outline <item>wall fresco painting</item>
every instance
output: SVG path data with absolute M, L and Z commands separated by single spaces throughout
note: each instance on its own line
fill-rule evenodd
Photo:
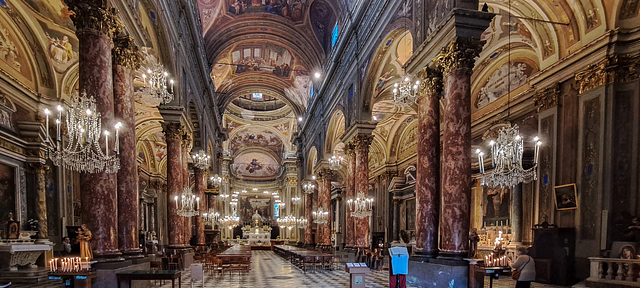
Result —
M 268 13 L 284 17 L 294 21 L 302 21 L 304 14 L 305 9 L 306 11 L 307 0 L 227 0 L 228 12 L 233 15 L 239 15 L 247 13 Z

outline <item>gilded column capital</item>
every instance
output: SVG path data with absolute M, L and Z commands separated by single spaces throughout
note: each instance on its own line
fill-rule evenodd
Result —
M 182 144 L 184 149 L 188 151 L 191 151 L 193 147 L 193 138 L 192 134 L 186 131 L 185 131 L 182 138 Z
M 350 142 L 346 144 L 344 148 L 344 151 L 347 156 L 355 155 L 355 147 L 353 143 L 351 142 Z
M 372 142 L 374 137 L 373 135 L 359 134 L 360 135 L 356 135 L 351 141 L 352 146 L 353 145 L 356 150 L 366 149 L 368 150 Z
M 297 184 L 297 178 L 295 177 L 287 177 L 286 180 L 286 185 L 289 186 L 296 186 Z
M 130 36 L 125 36 L 121 37 L 114 38 L 114 46 L 112 52 L 113 65 L 121 65 L 126 67 L 132 70 L 136 70 L 139 68 L 142 61 L 143 60 L 138 48 L 136 44 L 135 46 L 134 39 Z
M 590 65 L 584 70 L 575 74 L 575 81 L 579 88 L 579 95 L 589 91 L 613 82 L 615 77 L 615 72 L 611 69 L 610 70 L 611 60 L 608 58 L 599 62 Z
M 541 90 L 537 91 L 536 92 L 533 97 L 535 106 L 537 107 L 537 111 L 539 112 L 558 106 L 558 100 L 560 93 L 559 85 L 556 84 Z
M 426 95 L 439 95 L 443 88 L 442 79 L 442 73 L 435 69 L 427 67 L 425 67 L 416 75 L 420 81 L 419 94 L 423 96 Z
M 436 65 L 445 77 L 454 70 L 465 69 L 470 75 L 475 63 L 475 59 L 479 54 L 482 48 L 484 41 L 472 40 L 454 39 L 445 47 L 443 47 L 441 51 L 433 60 Z
M 318 177 L 319 180 L 321 180 L 325 178 L 329 178 L 332 177 L 335 172 L 333 170 L 325 168 L 322 168 L 316 173 Z
M 110 38 L 112 38 L 120 32 L 125 26 L 117 18 L 117 14 L 116 9 L 110 7 L 108 0 L 65 0 L 65 3 L 73 13 L 70 17 L 77 29 L 77 33 L 89 32 L 91 30 L 100 32 L 105 34 Z
M 181 141 L 184 134 L 184 128 L 183 128 L 181 123 L 177 122 L 163 122 L 162 125 L 163 131 L 167 140 L 170 140 Z

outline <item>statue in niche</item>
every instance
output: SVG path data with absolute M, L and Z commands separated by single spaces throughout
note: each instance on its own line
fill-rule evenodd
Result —
M 82 224 L 78 231 L 77 239 L 80 245 L 81 254 L 81 258 L 85 258 L 90 260 L 93 259 L 92 255 L 92 251 L 90 241 L 92 238 L 92 234 L 90 230 L 86 227 L 86 224 Z

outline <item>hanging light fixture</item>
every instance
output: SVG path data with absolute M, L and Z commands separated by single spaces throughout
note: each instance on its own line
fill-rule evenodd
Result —
M 328 160 L 331 171 L 332 170 L 339 170 L 342 168 L 344 159 L 342 156 L 336 156 L 334 155 Z
M 220 219 L 219 222 L 222 227 L 227 227 L 225 228 L 231 229 L 238 225 L 239 223 L 239 217 L 237 216 L 230 216 L 226 215 L 228 216 L 224 216 L 224 218 Z
M 534 152 L 533 166 L 527 169 L 523 168 L 524 139 L 519 133 L 519 129 L 517 125 L 510 125 L 500 129 L 497 139 L 489 142 L 489 149 L 491 152 L 491 163 L 494 168 L 490 172 L 485 172 L 484 163 L 484 152 L 478 148 L 476 151 L 478 158 L 481 176 L 481 183 L 490 187 L 510 188 L 522 183 L 527 183 L 538 179 L 536 171 L 538 159 L 539 149 L 542 143 L 537 136 L 533 138 Z
M 218 174 L 214 174 L 210 179 L 210 180 L 216 189 L 217 188 L 221 185 L 223 179 Z
M 200 151 L 192 155 L 193 160 L 194 164 L 195 167 L 202 170 L 207 169 L 210 167 L 210 155 L 208 155 L 205 151 L 201 150 Z
M 196 197 L 192 192 L 191 188 L 185 188 L 182 193 L 180 198 L 177 194 L 174 198 L 176 204 L 177 214 L 184 217 L 190 217 L 199 215 L 199 205 L 200 197 Z
M 296 224 L 298 220 L 296 217 L 289 215 L 290 216 L 285 216 L 287 217 L 277 219 L 277 222 L 279 227 L 284 229 L 285 228 L 292 229 Z
M 537 175 L 536 171 L 538 159 L 539 147 L 543 144 L 537 136 L 533 138 L 534 152 L 533 166 L 527 169 L 523 168 L 524 138 L 520 135 L 518 126 L 509 124 L 507 127 L 503 127 L 499 130 L 497 139 L 489 141 L 489 150 L 491 154 L 491 162 L 493 169 L 485 174 L 484 159 L 484 152 L 480 149 L 476 149 L 481 176 L 481 184 L 491 187 L 495 187 L 508 188 L 513 187 L 521 183 L 525 183 L 537 180 Z M 510 112 L 511 74 L 507 75 L 507 121 L 509 120 Z M 510 55 L 511 35 L 509 32 L 508 41 L 507 68 L 511 71 L 511 60 Z M 508 21 L 511 26 L 511 1 L 509 1 L 509 16 Z
M 213 227 L 218 222 L 220 214 L 217 212 L 212 208 L 210 208 L 207 213 L 203 213 L 203 219 L 205 223 L 205 224 L 209 225 Z
M 329 217 L 329 213 L 328 211 L 324 211 L 324 209 L 320 207 L 315 211 L 312 212 L 313 222 L 317 224 L 327 224 L 328 222 Z
M 303 229 L 307 228 L 308 224 L 308 220 L 306 218 L 302 217 L 303 218 L 298 218 L 297 221 L 297 226 L 302 229 Z
M 122 126 L 122 122 L 118 122 L 114 125 L 115 135 L 115 143 L 112 154 L 109 147 L 109 137 L 111 133 L 107 130 L 102 131 L 101 114 L 97 112 L 95 99 L 84 92 L 80 95 L 76 92 L 72 97 L 70 106 L 65 109 L 61 104 L 56 106 L 57 117 L 55 118 L 56 130 L 56 140 L 50 140 L 49 129 L 49 117 L 53 112 L 48 109 L 43 110 L 46 117 L 46 139 L 48 156 L 56 166 L 63 166 L 74 171 L 93 173 L 102 172 L 115 173 L 120 169 L 119 152 L 119 130 Z M 100 143 L 101 135 L 104 135 L 104 153 Z M 66 133 L 63 132 L 63 114 L 64 112 Z M 62 136 L 68 136 L 68 142 L 65 146 Z
M 167 104 L 174 100 L 173 90 L 174 80 L 172 79 L 168 80 L 168 73 L 164 69 L 162 65 L 158 63 L 154 63 L 146 69 L 146 74 L 141 74 L 143 85 L 142 89 L 144 93 L 152 97 L 156 101 L 160 104 Z M 169 83 L 169 89 L 167 83 Z
M 404 75 L 402 79 L 401 83 L 394 83 L 393 96 L 394 104 L 400 108 L 404 108 L 409 107 L 417 103 L 417 94 L 420 81 L 416 79 L 415 84 L 408 75 Z
M 308 182 L 304 184 L 303 187 L 304 192 L 308 194 L 313 194 L 315 190 L 315 184 L 312 183 L 312 182 Z
M 364 193 L 358 192 L 356 199 L 351 199 L 347 200 L 347 205 L 352 217 L 360 218 L 364 218 L 372 216 L 372 211 L 374 199 L 365 197 Z
M 292 203 L 295 204 L 299 204 L 301 202 L 301 198 L 299 197 L 292 197 L 291 200 Z

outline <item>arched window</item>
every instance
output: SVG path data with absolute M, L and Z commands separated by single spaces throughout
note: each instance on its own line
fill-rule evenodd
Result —
M 335 47 L 336 44 L 339 36 L 339 27 L 338 23 L 336 23 L 332 31 L 331 46 L 332 48 Z

